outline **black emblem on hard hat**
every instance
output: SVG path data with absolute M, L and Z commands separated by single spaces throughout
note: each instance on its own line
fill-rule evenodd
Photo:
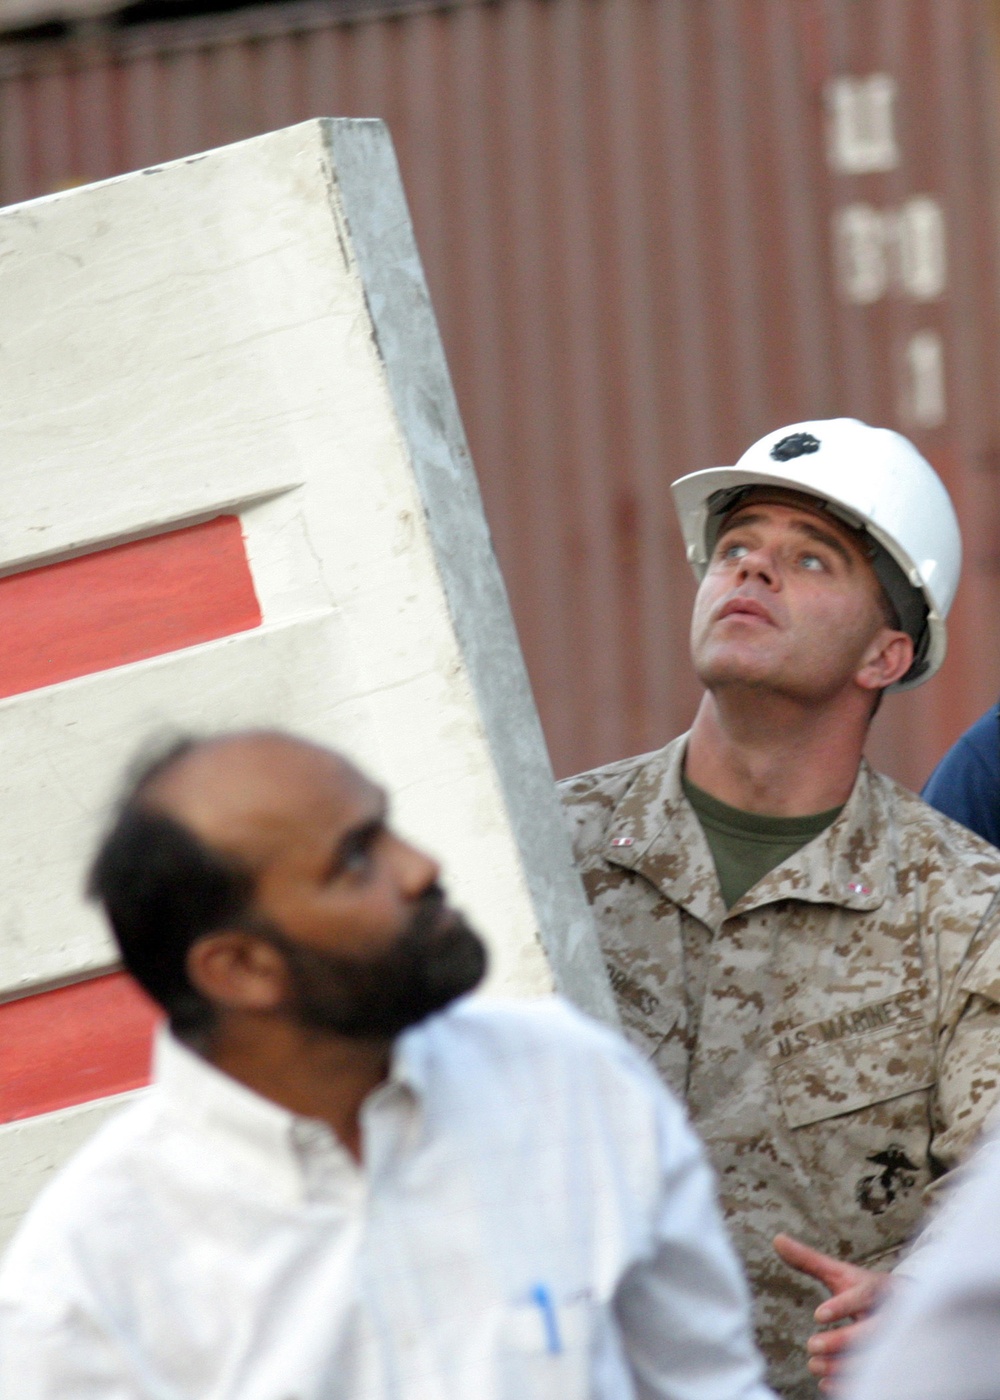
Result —
M 865 1160 L 883 1170 L 861 1177 L 856 1188 L 856 1199 L 862 1209 L 874 1215 L 881 1214 L 892 1205 L 900 1193 L 905 1195 L 915 1185 L 919 1169 L 909 1158 L 903 1148 L 897 1144 L 890 1144 L 885 1150 L 868 1156 Z
M 789 435 L 776 442 L 770 451 L 770 457 L 777 461 L 787 461 L 800 456 L 810 454 L 819 450 L 821 442 L 810 433 L 802 432 Z

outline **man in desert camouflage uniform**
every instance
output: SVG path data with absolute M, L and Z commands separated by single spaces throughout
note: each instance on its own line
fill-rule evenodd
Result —
M 945 647 L 944 621 L 961 567 L 958 527 L 945 489 L 923 457 L 901 436 L 847 419 L 786 427 L 755 444 L 735 467 L 695 473 L 673 486 L 690 559 L 701 580 L 692 623 L 692 658 L 706 691 L 691 731 L 658 752 L 612 764 L 561 785 L 577 853 L 626 1029 L 686 1102 L 716 1167 L 724 1207 L 755 1292 L 760 1343 L 771 1364 L 771 1383 L 788 1398 L 814 1394 L 803 1351 L 823 1292 L 818 1277 L 850 1303 L 827 1302 L 825 1321 L 862 1314 L 856 1300 L 871 1276 L 782 1243 L 784 1257 L 809 1273 L 794 1273 L 776 1254 L 771 1241 L 779 1230 L 853 1264 L 889 1269 L 920 1223 L 928 1189 L 963 1156 L 1000 1092 L 1000 854 L 867 765 L 861 751 L 882 690 L 917 685 L 940 667 Z M 810 1341 L 812 1372 L 831 1378 L 847 1328 Z

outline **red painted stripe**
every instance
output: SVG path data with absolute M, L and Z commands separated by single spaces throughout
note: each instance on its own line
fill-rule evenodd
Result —
M 116 973 L 0 1005 L 0 1123 L 19 1120 L 141 1087 L 149 1081 L 152 1033 L 163 1014 L 126 974 Z
M 7 696 L 169 652 L 261 625 L 261 614 L 246 555 L 239 518 L 228 514 L 210 521 L 0 579 L 0 696 Z

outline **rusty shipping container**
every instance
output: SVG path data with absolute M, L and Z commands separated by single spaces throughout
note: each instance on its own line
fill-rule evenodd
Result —
M 316 115 L 380 115 L 390 123 L 492 527 L 557 771 L 564 773 L 659 744 L 687 724 L 698 696 L 687 658 L 687 619 L 693 592 L 670 502 L 669 481 L 693 469 L 730 461 L 761 432 L 795 419 L 848 413 L 908 431 L 946 479 L 963 523 L 967 557 L 945 672 L 927 687 L 886 702 L 872 746 L 875 759 L 909 784 L 919 784 L 944 748 L 1000 691 L 1000 248 L 995 35 L 987 0 L 498 0 L 392 13 L 333 5 L 281 6 L 144 28 L 91 24 L 73 38 L 0 46 L 0 201 L 11 202 L 183 155 Z

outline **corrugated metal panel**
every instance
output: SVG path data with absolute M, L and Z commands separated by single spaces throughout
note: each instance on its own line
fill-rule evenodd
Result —
M 669 501 L 668 481 L 685 471 L 731 459 L 764 430 L 799 418 L 845 412 L 908 430 L 948 480 L 964 524 L 968 559 L 945 673 L 927 688 L 886 702 L 873 748 L 880 763 L 918 784 L 943 748 L 1000 690 L 1000 419 L 995 54 L 987 0 L 549 0 L 498 0 L 481 5 L 343 22 L 328 8 L 281 9 L 106 37 L 99 48 L 12 52 L 0 61 L 0 195 L 6 202 L 186 154 L 315 115 L 382 115 L 392 129 L 495 538 L 557 770 L 564 772 L 658 744 L 688 722 L 698 693 L 687 662 L 687 618 L 693 592 Z

